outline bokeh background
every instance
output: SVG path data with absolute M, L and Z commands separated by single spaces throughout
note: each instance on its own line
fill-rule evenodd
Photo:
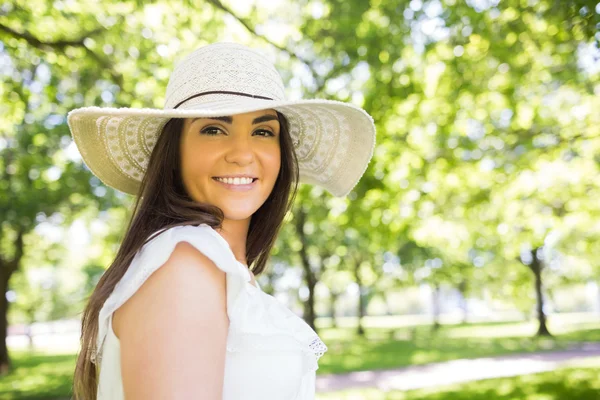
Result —
M 172 65 L 199 46 L 217 41 L 235 41 L 260 49 L 274 62 L 286 82 L 288 98 L 326 98 L 350 102 L 366 109 L 375 119 L 378 146 L 364 177 L 346 199 L 334 198 L 321 189 L 303 186 L 278 242 L 267 272 L 257 279 L 264 289 L 307 320 L 329 347 L 318 368 L 318 399 L 600 399 L 600 3 L 596 0 L 210 0 L 161 1 L 26 0 L 0 3 L 0 293 L 0 399 L 69 399 L 83 307 L 96 282 L 114 257 L 131 211 L 132 198 L 103 185 L 83 164 L 66 124 L 67 111 L 82 106 L 161 107 Z

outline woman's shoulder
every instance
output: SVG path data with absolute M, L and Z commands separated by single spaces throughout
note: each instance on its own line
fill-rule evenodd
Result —
M 107 302 L 114 302 L 113 306 L 118 306 L 132 295 L 149 277 L 169 260 L 180 243 L 187 243 L 187 246 L 179 246 L 182 254 L 176 255 L 179 259 L 187 254 L 191 258 L 205 257 L 228 275 L 242 281 L 249 281 L 250 277 L 235 257 L 227 241 L 209 225 L 203 224 L 197 226 L 193 225 L 175 226 L 155 232 L 135 254 L 124 275 L 116 285 L 114 290 Z M 198 256 L 197 252 L 203 253 Z
M 145 268 L 148 266 L 159 266 L 165 263 L 169 258 L 179 243 L 186 242 L 214 262 L 218 267 L 226 272 L 237 272 L 236 260 L 227 241 L 209 225 L 205 224 L 197 225 L 176 226 L 154 232 L 136 254 L 132 262 L 130 267 L 141 266 Z
M 197 315 L 199 310 L 199 304 L 208 304 L 217 305 L 223 303 L 226 295 L 225 273 L 213 262 L 186 241 L 179 241 L 165 263 L 151 272 L 147 279 L 135 285 L 130 297 L 114 311 L 113 330 L 116 336 L 120 338 L 121 321 L 128 321 L 126 325 L 130 333 L 143 329 L 148 324 L 155 326 L 157 322 L 164 319 L 164 323 L 172 327 L 177 323 L 183 323 L 177 320 L 183 315 L 193 315 L 197 318 L 220 319 L 220 307 L 211 307 L 204 309 L 201 316 Z M 177 315 L 172 315 L 171 311 L 177 309 Z

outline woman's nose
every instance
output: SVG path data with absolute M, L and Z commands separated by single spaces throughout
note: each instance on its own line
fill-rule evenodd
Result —
M 246 134 L 239 134 L 237 135 L 233 134 L 229 143 L 229 148 L 227 152 L 225 157 L 226 161 L 239 164 L 244 165 L 251 163 L 254 159 L 254 153 L 252 147 L 251 139 L 250 135 Z

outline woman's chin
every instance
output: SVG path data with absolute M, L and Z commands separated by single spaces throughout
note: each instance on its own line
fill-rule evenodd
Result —
M 255 213 L 257 209 L 246 209 L 248 208 L 241 209 L 222 207 L 223 214 L 225 219 L 232 220 L 245 220 L 250 218 Z

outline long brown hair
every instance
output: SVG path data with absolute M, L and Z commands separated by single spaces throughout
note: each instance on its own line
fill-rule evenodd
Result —
M 113 262 L 100 279 L 89 299 L 82 317 L 81 349 L 78 355 L 74 376 L 73 387 L 74 400 L 96 400 L 98 380 L 97 360 L 92 361 L 96 351 L 96 339 L 98 334 L 99 312 L 116 285 L 124 275 L 137 251 L 156 233 L 175 226 L 207 224 L 214 228 L 220 228 L 224 217 L 222 210 L 215 206 L 193 201 L 185 191 L 181 178 L 179 145 L 182 133 L 183 119 L 175 118 L 168 121 L 164 126 L 150 157 L 147 170 L 142 180 L 140 188 L 124 238 Z M 289 132 L 288 120 L 277 111 L 280 127 L 281 167 L 272 192 L 265 202 L 252 216 L 246 246 L 248 264 L 254 274 L 258 275 L 263 272 L 285 216 L 290 209 L 296 195 L 299 176 L 298 163 Z

